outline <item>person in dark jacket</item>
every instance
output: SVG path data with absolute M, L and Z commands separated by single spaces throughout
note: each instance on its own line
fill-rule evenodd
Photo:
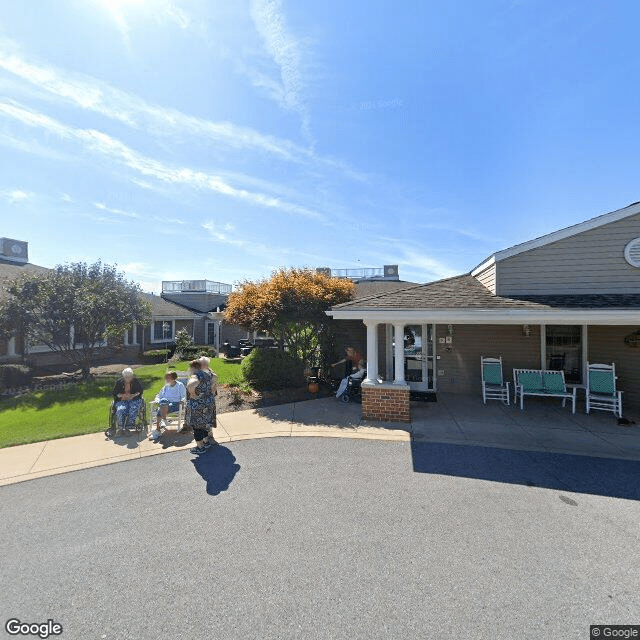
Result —
M 115 404 L 116 425 L 117 425 L 116 435 L 121 435 L 124 429 L 134 425 L 142 403 L 143 388 L 140 382 L 135 376 L 132 368 L 125 368 L 122 372 L 122 378 L 116 381 L 113 391 L 113 397 Z

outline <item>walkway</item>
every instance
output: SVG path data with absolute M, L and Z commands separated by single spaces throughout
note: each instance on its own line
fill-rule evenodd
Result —
M 411 425 L 363 420 L 360 416 L 360 404 L 342 404 L 332 398 L 280 405 L 275 407 L 219 414 L 217 440 L 222 443 L 259 438 L 304 436 L 444 443 L 557 453 L 632 460 L 640 460 L 640 425 L 620 428 L 612 414 L 601 413 L 572 415 L 568 408 L 562 408 L 557 400 L 529 399 L 524 411 L 494 402 L 484 407 L 477 398 L 456 395 L 438 394 L 438 403 L 412 403 L 413 421 Z M 156 444 L 141 436 L 122 437 L 113 441 L 98 433 L 12 447 L 0 450 L 0 486 L 51 475 L 186 449 L 194 445 L 190 435 L 178 435 L 170 431 L 164 434 L 162 444 Z

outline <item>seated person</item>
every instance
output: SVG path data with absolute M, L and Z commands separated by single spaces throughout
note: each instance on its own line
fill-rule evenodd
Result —
M 331 365 L 332 367 L 345 362 L 345 377 L 353 373 L 358 370 L 359 363 L 362 359 L 362 355 L 352 346 L 347 346 L 345 350 L 346 354 L 345 358 L 342 359 L 336 362 Z
M 142 403 L 143 388 L 140 382 L 135 376 L 132 368 L 125 368 L 122 372 L 122 378 L 116 381 L 113 391 L 114 404 L 116 421 L 116 435 L 122 434 L 123 430 L 135 425 L 136 420 Z
M 336 393 L 336 397 L 339 398 L 345 391 L 348 385 L 349 379 L 354 380 L 361 380 L 365 376 L 366 372 L 366 365 L 365 361 L 361 359 L 358 363 L 357 370 L 353 373 L 347 377 L 343 378 L 340 384 Z
M 180 402 L 186 399 L 186 390 L 184 385 L 176 379 L 178 376 L 176 371 L 170 371 L 165 374 L 165 386 L 160 390 L 155 399 L 158 403 L 159 407 L 156 415 L 156 428 L 150 433 L 150 439 L 157 443 L 160 439 L 161 435 L 161 428 L 166 427 L 166 419 L 169 412 L 178 412 L 180 407 Z

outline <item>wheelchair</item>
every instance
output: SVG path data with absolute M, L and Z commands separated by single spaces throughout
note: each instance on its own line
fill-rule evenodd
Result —
M 124 435 L 130 434 L 132 431 L 138 433 L 147 432 L 148 423 L 147 416 L 147 406 L 145 401 L 141 398 L 140 408 L 133 424 L 125 424 L 124 429 Z M 105 437 L 115 437 L 117 428 L 116 419 L 116 401 L 112 400 L 109 408 L 108 419 L 108 427 L 105 433 Z

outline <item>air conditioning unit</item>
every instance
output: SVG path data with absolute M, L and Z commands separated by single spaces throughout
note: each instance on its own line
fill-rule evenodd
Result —
M 399 265 L 384 265 L 384 277 L 387 278 L 392 278 L 399 279 L 398 266 Z
M 24 263 L 28 262 L 28 243 L 24 241 L 20 241 L 7 238 L 0 238 L 0 258 L 9 261 Z
M 316 268 L 316 273 L 320 275 L 324 275 L 328 277 L 331 277 L 331 269 L 329 268 Z

